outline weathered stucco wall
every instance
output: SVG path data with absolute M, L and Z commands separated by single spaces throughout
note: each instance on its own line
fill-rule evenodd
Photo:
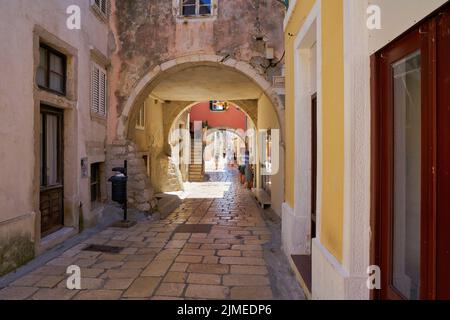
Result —
M 276 58 L 281 58 L 283 54 L 283 32 L 282 27 L 284 15 L 284 8 L 282 4 L 271 0 L 251 0 L 217 1 L 217 18 L 211 19 L 188 19 L 184 20 L 177 17 L 177 11 L 172 1 L 158 0 L 151 1 L 143 0 L 134 1 L 113 1 L 112 7 L 113 11 L 112 29 L 114 33 L 117 48 L 112 60 L 114 77 L 118 81 L 113 86 L 112 107 L 117 109 L 113 112 L 117 117 L 121 114 L 125 103 L 133 89 L 141 79 L 157 66 L 167 61 L 194 54 L 204 54 L 219 55 L 248 63 L 263 75 L 269 62 L 265 57 L 265 43 L 263 37 L 267 40 L 268 46 L 275 48 Z M 271 75 L 281 75 L 281 64 L 273 68 L 268 68 L 266 75 L 267 80 L 271 81 Z M 109 123 L 111 127 L 109 131 L 110 135 L 115 136 L 115 127 L 117 123 L 112 119 Z
M 106 121 L 91 121 L 90 108 L 90 77 L 91 47 L 104 55 L 108 56 L 108 25 L 97 18 L 90 8 L 90 2 L 82 0 L 0 0 L 0 61 L 2 68 L 0 75 L 0 110 L 2 122 L 0 129 L 0 165 L 3 169 L 0 186 L 0 274 L 19 265 L 32 256 L 40 241 L 39 194 L 39 103 L 43 102 L 64 110 L 65 124 L 64 136 L 65 148 L 64 175 L 65 193 L 64 197 L 66 216 L 65 226 L 77 228 L 80 201 L 87 218 L 91 214 L 90 209 L 89 178 L 80 179 L 80 158 L 88 157 L 89 162 L 104 161 L 104 149 L 106 134 Z M 56 48 L 66 53 L 70 52 L 74 55 L 69 57 L 68 80 L 74 83 L 73 87 L 68 88 L 68 97 L 65 98 L 39 91 L 35 83 L 36 58 L 39 58 L 39 37 L 52 45 L 55 41 L 62 45 Z M 81 30 L 69 30 L 66 26 L 67 15 L 65 9 L 74 4 L 80 6 L 82 18 Z M 7 260 L 9 265 L 5 266 Z

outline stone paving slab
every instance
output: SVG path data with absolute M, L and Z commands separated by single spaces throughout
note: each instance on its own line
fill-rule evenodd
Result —
M 63 300 L 67 299 L 86 300 L 149 299 L 155 300 L 168 299 L 248 299 L 252 300 L 277 298 L 275 293 L 282 292 L 274 280 L 265 256 L 265 246 L 271 243 L 274 231 L 268 228 L 260 209 L 250 193 L 239 184 L 236 171 L 210 174 L 213 181 L 189 185 L 189 195 L 178 208 L 161 221 L 142 220 L 129 229 L 108 227 L 50 260 L 47 264 L 33 271 L 0 290 L 0 300 L 7 299 Z M 67 290 L 66 285 L 67 275 L 66 270 L 69 265 L 81 266 L 82 290 Z M 82 251 L 90 244 L 114 246 L 122 248 L 119 254 Z M 174 232 L 181 226 L 191 224 L 212 225 L 206 233 Z M 282 276 L 293 282 L 295 278 L 286 271 Z M 185 230 L 199 231 L 200 229 L 186 227 Z M 297 296 L 303 297 L 302 293 L 298 292 Z M 218 193 L 222 197 L 215 197 Z

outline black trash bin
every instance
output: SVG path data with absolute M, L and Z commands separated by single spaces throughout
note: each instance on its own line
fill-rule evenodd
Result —
M 127 197 L 127 177 L 124 173 L 117 172 L 116 175 L 112 176 L 109 180 L 112 184 L 112 200 L 118 203 L 123 205 L 126 203 Z

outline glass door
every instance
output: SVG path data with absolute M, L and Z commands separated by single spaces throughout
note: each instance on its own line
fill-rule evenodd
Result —
M 379 54 L 379 83 L 378 94 L 380 95 L 379 136 L 380 209 L 379 224 L 380 249 L 379 256 L 382 278 L 381 299 L 398 299 L 417 300 L 426 296 L 429 277 L 429 259 L 431 252 L 429 246 L 429 228 L 432 221 L 433 204 L 429 196 L 430 186 L 432 186 L 432 155 L 433 137 L 432 106 L 429 100 L 432 90 L 429 86 L 431 31 L 429 24 L 425 24 L 390 45 Z
M 436 238 L 437 240 L 436 249 L 436 254 L 437 258 L 436 265 L 437 272 L 436 279 L 436 298 L 450 300 L 450 203 L 450 97 L 450 9 L 447 9 L 439 15 L 437 27 L 437 106 L 438 104 L 436 117 L 437 121 L 437 208 Z

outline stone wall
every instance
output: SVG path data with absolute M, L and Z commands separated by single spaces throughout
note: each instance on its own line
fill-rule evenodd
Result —
M 144 160 L 137 155 L 137 150 L 134 143 L 126 140 L 115 140 L 107 149 L 107 175 L 113 176 L 115 174 L 111 171 L 115 167 L 123 167 L 124 163 L 124 159 L 128 161 L 128 186 L 127 190 L 128 194 L 128 206 L 143 212 L 152 213 L 157 207 L 157 202 L 154 196 L 154 192 L 147 174 Z M 111 186 L 109 183 L 108 190 L 109 197 L 111 200 Z
M 275 61 L 282 58 L 284 48 L 283 23 L 285 7 L 280 3 L 273 0 L 217 0 L 217 17 L 213 18 L 181 19 L 177 16 L 177 1 L 157 0 L 136 0 L 134 1 L 114 1 L 113 8 L 114 19 L 112 28 L 116 42 L 116 56 L 113 60 L 114 76 L 118 81 L 114 88 L 114 96 L 116 101 L 118 114 L 121 114 L 125 103 L 132 90 L 142 78 L 157 66 L 167 61 L 188 55 L 199 54 L 208 54 L 217 55 L 245 62 L 252 66 L 270 82 L 273 75 L 281 75 L 282 63 L 272 68 L 267 68 L 269 62 L 265 57 L 265 49 L 266 45 L 275 49 Z

